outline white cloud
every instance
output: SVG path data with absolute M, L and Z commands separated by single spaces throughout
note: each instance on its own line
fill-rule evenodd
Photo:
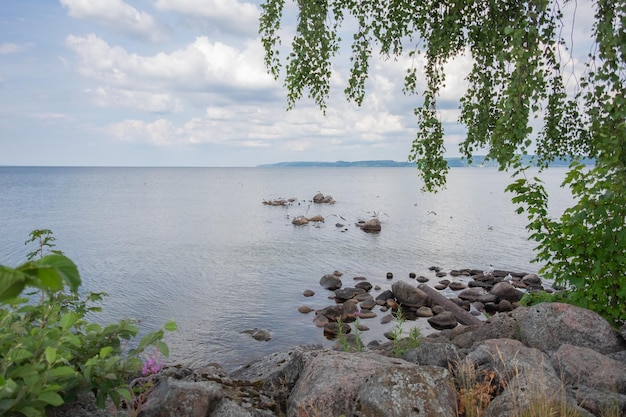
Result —
M 121 122 L 110 125 L 107 130 L 113 135 L 122 141 L 135 142 L 146 142 L 150 144 L 160 146 L 176 144 L 176 138 L 180 135 L 180 131 L 168 120 L 162 118 L 152 122 L 146 122 L 142 120 L 125 120 Z
M 210 20 L 212 24 L 220 27 L 223 31 L 244 34 L 255 35 L 258 31 L 258 22 L 260 11 L 255 4 L 245 2 L 241 2 L 237 0 L 158 0 L 155 5 L 158 9 L 165 11 L 173 11 L 180 14 L 196 18 L 202 18 Z
M 5 43 L 0 44 L 0 55 L 6 55 L 13 54 L 21 52 L 32 45 L 33 44 L 18 44 L 9 42 L 5 42 Z
M 98 104 L 102 106 L 120 106 L 159 112 L 176 112 L 182 109 L 185 96 L 212 91 L 214 96 L 228 90 L 249 94 L 253 91 L 278 87 L 266 72 L 262 60 L 261 46 L 255 42 L 251 42 L 241 50 L 219 42 L 212 43 L 205 37 L 199 37 L 192 43 L 181 49 L 168 53 L 162 52 L 148 57 L 128 52 L 122 47 L 112 46 L 94 34 L 84 36 L 69 35 L 65 42 L 76 54 L 78 58 L 77 71 L 83 76 L 99 83 L 99 86 L 90 90 Z
M 59 0 L 62 6 L 67 9 L 70 16 L 79 19 L 95 22 L 109 30 L 119 33 L 135 36 L 155 42 L 161 41 L 166 38 L 166 32 L 163 26 L 158 23 L 150 14 L 140 11 L 121 0 Z
M 67 37 L 66 44 L 75 51 L 79 59 L 79 72 L 86 77 L 120 86 L 136 85 L 136 83 L 152 84 L 157 81 L 160 86 L 194 89 L 227 85 L 242 88 L 266 88 L 274 82 L 266 72 L 261 59 L 261 47 L 253 43 L 248 44 L 246 49 L 240 50 L 219 42 L 212 43 L 205 36 L 197 37 L 195 41 L 184 48 L 170 53 L 162 52 L 152 56 L 142 56 L 128 52 L 119 46 L 111 47 L 102 39 L 93 34 L 84 37 L 71 35 Z

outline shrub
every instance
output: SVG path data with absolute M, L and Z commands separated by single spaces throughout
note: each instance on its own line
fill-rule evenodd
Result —
M 143 364 L 141 357 L 147 347 L 154 346 L 165 356 L 169 355 L 168 347 L 162 340 L 165 331 L 175 331 L 176 323 L 168 322 L 161 330 L 144 335 L 132 349 L 128 347 L 139 332 L 134 320 L 122 320 L 104 327 L 85 318 L 87 313 L 100 311 L 93 304 L 102 299 L 105 293 L 90 293 L 80 296 L 78 292 L 81 281 L 76 265 L 59 251 L 43 252 L 51 246 L 51 231 L 39 230 L 30 234 L 39 245 L 39 249 L 31 253 L 27 262 L 15 268 L 0 265 L 0 415 L 23 415 L 30 417 L 45 415 L 45 408 L 73 401 L 80 392 L 93 391 L 99 407 L 103 408 L 108 397 L 119 407 L 121 399 L 131 400 L 127 379 L 140 373 Z M 36 297 L 32 289 L 38 290 L 42 297 Z

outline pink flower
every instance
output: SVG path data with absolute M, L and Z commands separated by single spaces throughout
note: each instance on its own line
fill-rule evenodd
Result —
M 162 363 L 158 362 L 156 358 L 152 357 L 151 357 L 146 361 L 144 362 L 142 370 L 142 376 L 146 376 L 151 374 L 155 374 L 159 372 L 159 371 L 162 367 Z

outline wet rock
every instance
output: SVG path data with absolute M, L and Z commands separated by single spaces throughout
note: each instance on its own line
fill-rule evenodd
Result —
M 321 215 L 315 215 L 313 216 L 308 218 L 308 221 L 311 222 L 324 222 L 325 220 L 323 216 Z
M 305 225 L 309 223 L 309 221 L 306 217 L 302 216 L 297 216 L 292 220 L 292 224 L 298 226 Z
M 455 328 L 458 324 L 456 317 L 451 312 L 445 311 L 432 317 L 427 319 L 428 323 L 434 328 L 438 330 Z
M 365 300 L 360 303 L 361 310 L 362 309 L 372 310 L 377 304 L 375 300 L 371 299 L 367 300 Z
M 419 307 L 428 305 L 428 297 L 426 293 L 405 281 L 396 281 L 392 286 L 392 291 L 395 298 L 400 305 L 411 307 Z
M 427 307 L 423 306 L 425 307 L 419 307 L 415 312 L 415 316 L 418 317 L 424 318 L 433 317 L 434 314 L 431 308 Z
M 322 203 L 325 197 L 323 196 L 325 195 L 320 192 L 318 192 L 315 196 L 314 194 L 313 201 L 315 203 Z
M 269 330 L 264 329 L 260 329 L 254 328 L 256 329 L 246 330 L 242 331 L 242 333 L 249 334 L 256 340 L 261 341 L 267 341 L 271 340 L 271 334 Z
M 372 288 L 372 284 L 366 281 L 361 281 L 363 282 L 359 282 L 354 286 L 357 288 L 363 289 L 364 291 L 369 292 Z
M 361 309 L 359 315 L 360 318 L 367 319 L 373 318 L 377 317 L 377 314 L 374 312 L 370 310 L 366 309 Z
M 298 306 L 298 311 L 303 314 L 307 314 L 314 310 L 313 309 L 307 306 L 300 306 L 299 308 Z
M 520 300 L 524 293 L 520 291 L 507 282 L 499 282 L 494 285 L 490 292 L 496 296 L 500 300 L 506 300 L 510 302 L 516 302 Z
M 306 290 L 303 292 L 303 296 L 307 297 L 311 297 L 315 295 L 315 292 L 311 290 Z
M 381 231 L 382 229 L 380 220 L 377 218 L 373 218 L 366 221 L 361 221 L 355 224 L 364 231 L 370 233 L 376 233 Z
M 463 290 L 467 288 L 467 285 L 464 283 L 457 281 L 453 281 L 455 282 L 451 282 L 448 286 L 451 290 L 456 291 L 458 291 Z
M 465 290 L 458 294 L 458 298 L 465 300 L 467 300 L 470 302 L 478 301 L 481 297 L 488 293 L 487 292 L 484 288 L 478 287 L 472 287 L 474 288 L 469 288 Z
M 394 297 L 394 295 L 392 291 L 390 290 L 385 290 L 385 291 L 379 294 L 376 298 L 377 301 L 382 301 L 383 303 L 388 299 L 390 299 Z
M 342 287 L 342 282 L 340 278 L 334 274 L 327 274 L 323 276 L 322 276 L 320 280 L 320 284 L 324 289 L 333 291 Z
M 335 290 L 335 295 L 336 299 L 340 301 L 344 300 L 348 300 L 352 298 L 357 296 L 357 295 L 365 293 L 365 292 L 366 291 L 361 288 L 349 287 L 344 287 L 346 288 L 342 288 Z

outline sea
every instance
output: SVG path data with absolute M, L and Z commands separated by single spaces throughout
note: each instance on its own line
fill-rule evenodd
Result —
M 333 345 L 313 323 L 314 313 L 298 313 L 299 306 L 321 309 L 334 303 L 318 282 L 323 275 L 340 270 L 344 286 L 354 286 L 354 277 L 364 277 L 375 286 L 374 297 L 398 280 L 411 281 L 410 272 L 427 277 L 434 286 L 438 281 L 430 267 L 436 266 L 445 271 L 463 268 L 492 268 L 538 274 L 542 265 L 533 262 L 535 242 L 529 241 L 525 214 L 519 215 L 505 188 L 511 181 L 511 174 L 492 168 L 451 168 L 446 188 L 436 193 L 425 193 L 415 167 L 274 168 L 144 168 L 84 167 L 0 167 L 0 264 L 12 267 L 22 264 L 34 246 L 24 244 L 33 229 L 52 229 L 56 246 L 77 264 L 82 280 L 81 291 L 105 292 L 109 295 L 101 302 L 102 312 L 90 318 L 104 325 L 125 318 L 137 319 L 141 334 L 158 329 L 169 320 L 175 320 L 179 330 L 165 336 L 171 353 L 167 361 L 193 367 L 217 362 L 230 371 L 263 356 L 299 345 Z M 569 191 L 560 187 L 567 168 L 552 168 L 543 173 L 529 172 L 529 177 L 539 176 L 549 190 L 551 216 L 557 216 L 572 203 Z M 364 342 L 385 341 L 383 333 L 392 329 L 379 322 L 386 313 L 378 310 L 378 317 L 362 321 L 371 329 L 360 334 Z M 354 224 L 376 216 L 382 223 L 381 233 L 366 233 Z M 324 223 L 292 226 L 293 217 L 323 215 Z M 256 341 L 247 330 L 268 329 L 270 341 Z M 334 198 L 335 204 L 316 204 L 311 201 L 318 192 Z M 294 200 L 284 207 L 262 204 L 282 198 Z M 424 318 L 405 325 L 430 330 Z M 314 290 L 315 296 L 303 297 L 304 290 Z

